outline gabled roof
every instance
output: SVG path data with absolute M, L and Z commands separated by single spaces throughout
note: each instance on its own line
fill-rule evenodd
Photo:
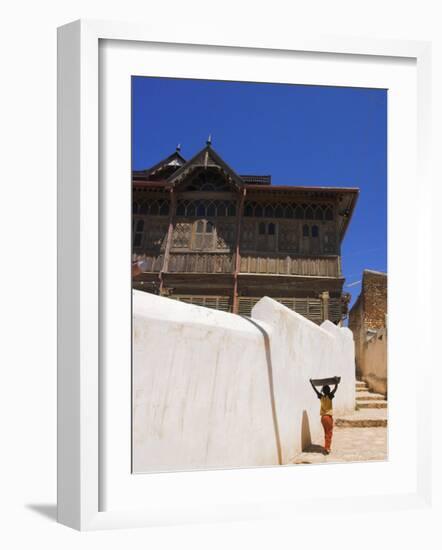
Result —
M 163 171 L 168 171 L 172 169 L 174 172 L 187 163 L 186 161 L 178 151 L 174 151 L 171 155 L 162 160 L 151 167 L 145 170 L 133 171 L 133 176 L 149 179 L 153 176 L 159 175 Z
M 236 190 L 247 189 L 247 197 L 251 200 L 267 194 L 293 197 L 293 198 L 305 196 L 311 199 L 321 200 L 334 198 L 338 205 L 338 228 L 340 239 L 342 240 L 349 225 L 359 194 L 358 188 L 300 186 L 296 185 L 272 185 L 270 176 L 245 175 L 240 176 L 218 155 L 209 143 L 187 162 L 178 151 L 146 170 L 133 172 L 133 185 L 140 189 L 169 189 L 187 181 L 189 176 L 193 171 L 208 168 L 216 169 L 223 173 L 229 185 Z
M 167 178 L 168 183 L 174 186 L 179 184 L 186 179 L 188 175 L 196 169 L 205 168 L 215 168 L 221 171 L 225 175 L 228 182 L 236 188 L 240 188 L 243 187 L 244 183 L 241 178 L 214 150 L 209 143 L 193 157 Z

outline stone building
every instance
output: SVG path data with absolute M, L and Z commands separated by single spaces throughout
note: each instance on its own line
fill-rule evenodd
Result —
M 361 292 L 350 311 L 348 325 L 354 334 L 355 346 L 356 376 L 368 383 L 369 389 L 383 394 L 387 394 L 387 273 L 369 270 L 364 270 L 363 275 Z
M 239 175 L 219 156 L 209 143 L 187 162 L 178 150 L 147 170 L 133 171 L 133 261 L 138 267 L 133 278 L 133 288 L 216 309 L 247 315 L 260 298 L 267 295 L 319 324 L 326 319 L 339 323 L 347 314 L 348 295 L 342 292 L 344 280 L 341 268 L 341 245 L 359 194 L 358 188 L 312 187 L 271 184 L 271 175 Z

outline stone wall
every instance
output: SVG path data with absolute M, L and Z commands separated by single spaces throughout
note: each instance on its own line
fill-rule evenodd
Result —
M 349 327 L 353 333 L 355 344 L 355 352 L 356 374 L 358 378 L 367 382 L 371 391 L 387 394 L 387 332 L 386 328 L 387 320 L 387 274 L 369 270 L 364 270 L 363 275 L 361 293 L 349 313 Z
M 133 297 L 133 456 L 134 472 L 145 472 L 285 464 L 311 442 L 322 443 L 323 435 L 319 414 L 319 402 L 309 384 L 309 378 L 341 376 L 342 380 L 335 399 L 335 413 L 354 411 L 355 374 L 353 337 L 348 329 L 338 327 L 327 321 L 320 327 L 269 298 L 262 298 L 253 309 L 251 319 L 180 302 L 134 290 Z
M 385 273 L 376 272 L 365 269 L 363 276 L 363 298 L 364 320 L 366 329 L 371 329 L 375 330 L 383 328 L 386 326 L 385 316 L 387 311 L 387 277 Z

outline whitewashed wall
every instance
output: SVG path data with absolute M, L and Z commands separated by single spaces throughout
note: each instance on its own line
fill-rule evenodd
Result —
M 353 334 L 346 328 L 339 328 L 329 321 L 324 322 L 320 327 L 302 316 L 288 309 L 272 299 L 265 297 L 252 310 L 253 320 L 261 323 L 265 319 L 270 329 L 270 344 L 275 393 L 275 399 L 282 449 L 282 462 L 287 464 L 292 456 L 310 443 L 323 444 L 323 429 L 320 423 L 319 410 L 319 402 L 310 385 L 309 378 L 321 378 L 341 375 L 341 381 L 334 402 L 334 414 L 341 414 L 354 410 L 355 396 L 355 374 Z
M 340 413 L 354 409 L 354 349 L 351 331 L 326 322 L 319 327 L 269 298 L 263 298 L 253 309 L 251 319 L 179 302 L 134 290 L 133 297 L 134 328 L 133 333 L 133 446 L 134 472 L 141 472 L 285 464 L 310 441 L 322 444 L 322 429 L 319 416 L 319 402 L 309 384 L 309 378 L 339 375 L 342 379 L 335 401 L 335 412 Z
M 370 390 L 386 395 L 388 386 L 387 373 L 387 328 L 382 328 L 369 340 L 364 342 L 361 363 L 361 376 L 362 380 L 366 381 Z

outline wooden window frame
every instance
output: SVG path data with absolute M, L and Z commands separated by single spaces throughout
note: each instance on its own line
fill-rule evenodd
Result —
M 133 218 L 132 243 L 132 248 L 135 249 L 142 249 L 143 247 L 144 242 L 145 238 L 145 221 L 144 219 L 140 217 L 135 217 L 137 218 Z M 139 235 L 141 235 L 141 243 L 138 245 L 135 244 L 136 238 Z M 141 231 L 136 229 L 139 222 L 143 223 L 142 224 L 142 229 Z
M 212 219 L 204 218 L 197 218 L 192 225 L 192 230 L 191 245 L 190 250 L 192 251 L 205 252 L 203 251 L 211 252 L 216 251 L 216 246 L 217 232 L 216 223 Z M 210 248 L 203 246 L 201 248 L 197 248 L 196 245 L 197 236 L 199 236 L 200 234 L 203 238 L 203 244 L 207 235 L 212 235 L 212 241 Z M 197 231 L 197 227 L 199 223 L 203 223 L 204 232 Z M 213 230 L 211 232 L 207 232 L 206 229 L 209 223 L 213 226 Z

